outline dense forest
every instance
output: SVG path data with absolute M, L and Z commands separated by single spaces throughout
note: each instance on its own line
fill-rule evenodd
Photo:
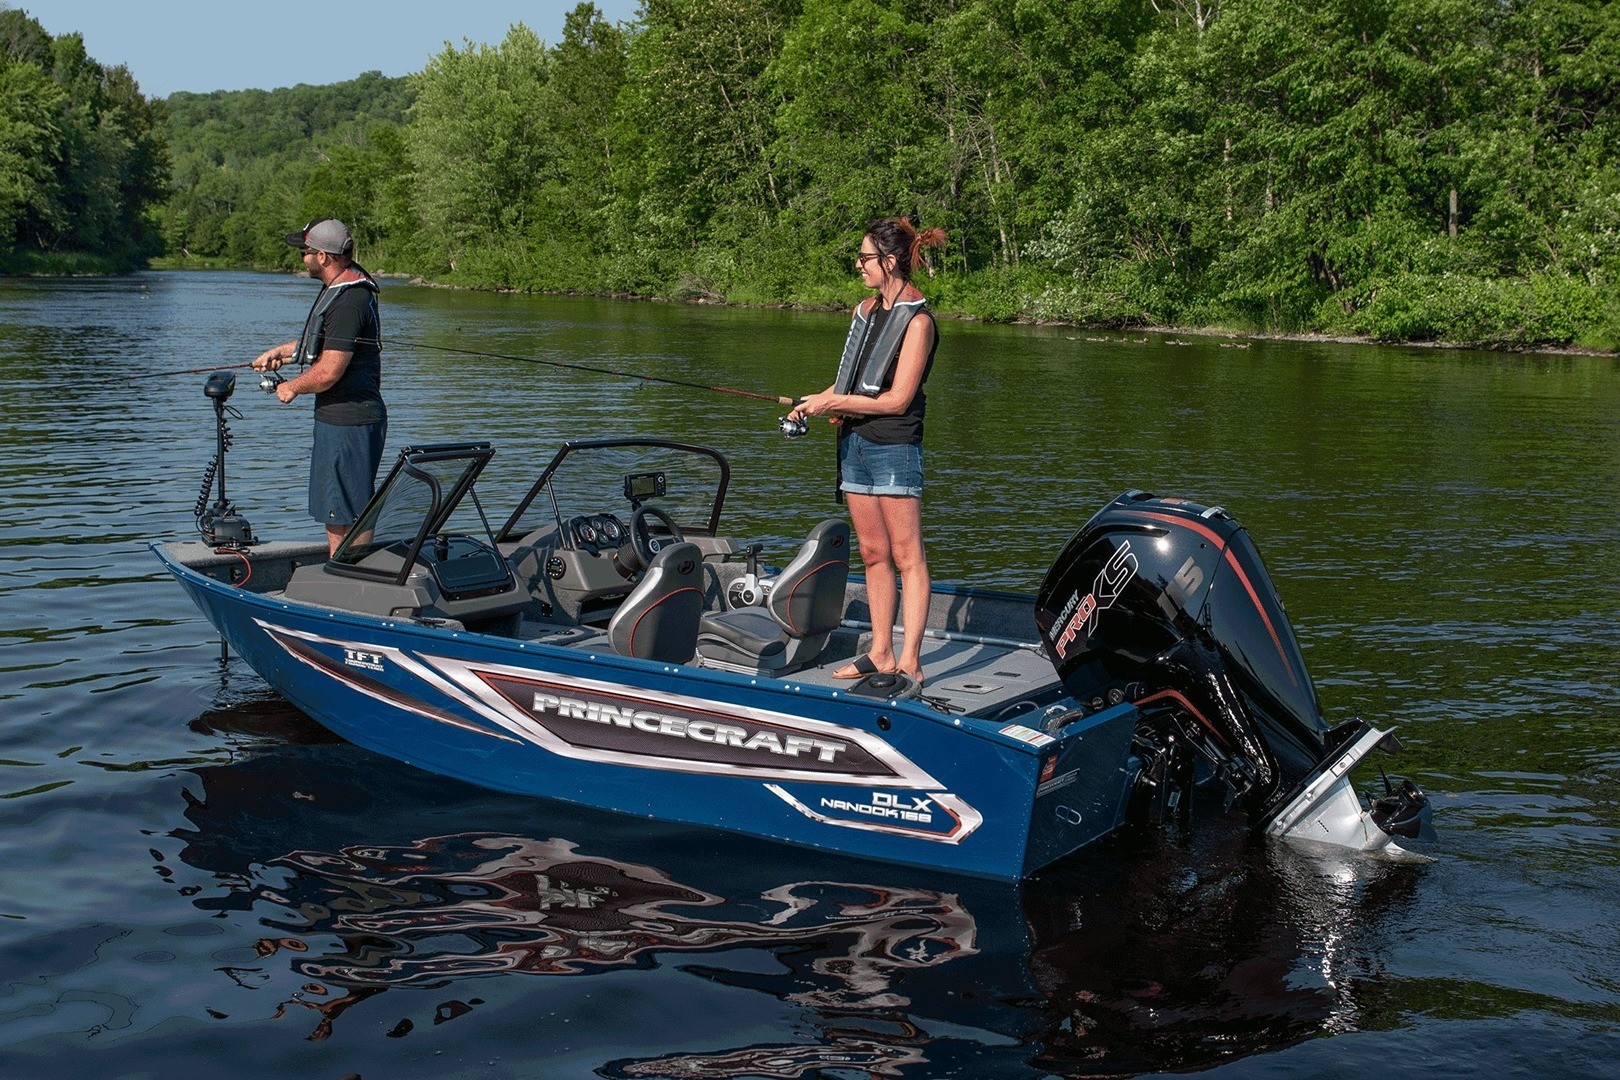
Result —
M 162 240 L 152 232 L 148 210 L 169 196 L 168 165 L 160 109 L 142 96 L 130 72 L 124 67 L 107 68 L 88 57 L 80 34 L 52 36 L 23 12 L 0 7 L 0 272 L 130 269 L 162 250 Z
M 176 93 L 166 99 L 168 141 L 172 158 L 173 193 L 155 216 L 168 253 L 183 258 L 251 265 L 290 265 L 283 235 L 312 218 L 331 215 L 353 223 L 363 236 L 379 236 L 409 207 L 412 169 L 404 151 L 403 130 L 412 97 L 406 79 L 388 79 L 374 72 L 344 83 L 274 90 L 221 91 L 208 94 Z M 410 232 L 409 221 L 399 221 L 401 235 Z
M 942 310 L 990 319 L 1043 318 L 1107 325 L 1171 324 L 1496 344 L 1620 345 L 1620 5 L 1594 0 L 661 0 L 645 0 L 633 24 L 609 24 L 591 3 L 577 6 L 554 44 L 518 23 L 500 43 L 448 46 L 404 81 L 369 75 L 335 86 L 170 97 L 163 129 L 173 158 L 173 195 L 146 222 L 173 257 L 291 265 L 275 238 L 308 217 L 333 213 L 354 227 L 367 265 L 453 284 L 759 303 L 846 304 L 860 292 L 850 261 L 868 219 L 901 212 L 952 236 L 924 288 Z

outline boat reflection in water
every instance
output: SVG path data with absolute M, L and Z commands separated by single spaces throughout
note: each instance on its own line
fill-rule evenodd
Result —
M 786 996 L 810 1007 L 864 1010 L 904 1009 L 910 1001 L 893 990 L 894 972 L 940 965 L 975 953 L 975 920 L 952 894 L 838 881 L 798 881 L 734 899 L 683 884 L 653 867 L 580 853 L 571 840 L 460 833 L 395 847 L 351 847 L 335 853 L 299 851 L 267 864 L 268 881 L 255 886 L 262 900 L 294 909 L 299 917 L 281 924 L 299 937 L 260 941 L 263 957 L 296 940 L 292 964 L 301 975 L 336 987 L 439 987 L 461 979 L 492 974 L 577 975 L 620 966 L 653 966 L 661 956 L 745 947 L 774 949 L 815 945 L 820 953 L 798 977 L 816 988 Z M 303 943 L 309 936 L 336 937 L 342 950 L 317 955 Z
M 203 793 L 189 796 L 181 859 L 211 876 L 212 885 L 182 889 L 198 908 L 254 920 L 257 961 L 220 969 L 240 986 L 286 990 L 277 1016 L 317 1013 L 310 1039 L 326 1038 L 343 1012 L 392 988 L 437 991 L 431 1022 L 443 1024 L 480 1006 L 483 980 L 515 975 L 565 976 L 668 967 L 730 987 L 756 991 L 804 1011 L 790 1041 L 727 1046 L 736 1033 L 716 1019 L 713 1051 L 621 1059 L 598 1065 L 600 1075 L 631 1077 L 805 1077 L 836 1069 L 875 1076 L 926 1076 L 944 1072 L 1114 1074 L 1205 1066 L 1360 1027 L 1379 993 L 1378 926 L 1422 872 L 1420 867 L 1310 854 L 1216 825 L 1180 844 L 1161 838 L 1117 844 L 1071 858 L 1021 886 L 847 859 L 730 837 L 721 857 L 693 830 L 572 807 L 501 796 L 411 770 L 343 744 L 288 740 L 280 721 L 274 740 L 235 764 L 195 768 Z M 228 733 L 243 715 L 237 708 L 199 718 L 197 729 Z M 622 1048 L 602 1019 L 603 1031 L 572 1034 Z M 488 829 L 445 832 L 445 822 L 477 822 Z M 402 1018 L 389 1035 L 406 1036 L 414 1022 Z

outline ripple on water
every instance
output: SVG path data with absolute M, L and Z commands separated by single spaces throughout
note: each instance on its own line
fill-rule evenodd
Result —
M 187 536 L 215 425 L 198 376 L 160 374 L 248 358 L 304 318 L 311 284 L 290 277 L 226 273 L 0 282 L 0 467 L 0 632 L 6 741 L 0 756 L 1 1059 L 21 1075 L 215 1073 L 220 1060 L 254 1060 L 267 1075 L 415 1074 L 439 1049 L 514 1075 L 762 1073 L 761 1054 L 832 1075 L 859 1052 L 874 1074 L 1008 1076 L 1224 1070 L 1231 1075 L 1361 1075 L 1388 1069 L 1540 1076 L 1546 1063 L 1597 1076 L 1618 1056 L 1620 744 L 1614 427 L 1620 372 L 1610 361 L 1259 342 L 1239 353 L 1211 340 L 1170 347 L 1157 335 L 1094 343 L 1051 329 L 948 323 L 930 386 L 925 530 L 935 579 L 1031 591 L 1068 538 L 1101 504 L 1133 486 L 1225 506 L 1254 536 L 1286 600 L 1328 716 L 1398 724 L 1407 751 L 1382 763 L 1415 775 L 1434 795 L 1439 836 L 1418 866 L 1318 857 L 1255 839 L 1220 812 L 1188 838 L 1121 841 L 1064 862 L 1013 895 L 976 883 L 500 795 L 421 773 L 332 739 L 235 660 L 221 666 L 214 632 L 156 567 L 145 541 Z M 787 553 L 834 505 L 830 433 L 787 442 L 764 404 L 400 345 L 387 352 L 391 444 L 493 438 L 488 506 L 511 501 L 565 438 L 664 433 L 721 447 L 736 469 L 726 528 Z M 784 394 L 826 384 L 844 316 L 426 291 L 388 282 L 385 315 L 399 339 L 579 361 Z M 261 535 L 303 539 L 307 408 L 282 408 L 239 382 L 228 488 Z

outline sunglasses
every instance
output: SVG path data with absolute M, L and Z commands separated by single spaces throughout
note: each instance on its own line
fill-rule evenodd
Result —
M 879 253 L 863 253 L 858 254 L 855 258 L 856 264 L 863 269 L 869 261 L 876 260 L 880 260 L 883 256 Z

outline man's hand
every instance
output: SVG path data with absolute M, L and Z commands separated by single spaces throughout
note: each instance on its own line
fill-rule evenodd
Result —
M 275 394 L 282 403 L 291 403 L 299 394 L 298 390 L 293 389 L 289 381 L 285 381 L 275 386 Z
M 253 360 L 251 366 L 254 371 L 276 371 L 286 362 L 288 346 L 284 344 L 272 347 Z

